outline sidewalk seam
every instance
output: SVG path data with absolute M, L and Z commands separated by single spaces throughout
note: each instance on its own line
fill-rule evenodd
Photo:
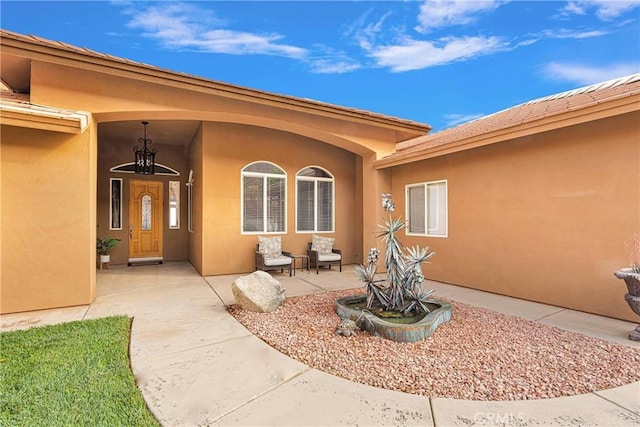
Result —
M 206 284 L 213 292 L 217 297 L 222 304 L 222 305 L 226 307 L 227 305 L 225 302 L 212 285 L 207 280 L 203 278 L 203 280 Z
M 437 427 L 434 410 L 433 404 L 432 397 L 428 397 L 428 402 L 432 420 L 432 423 L 433 427 Z
M 301 278 L 299 278 L 299 280 L 312 286 L 325 292 L 330 292 L 330 290 L 328 290 L 309 281 L 305 279 Z
M 95 301 L 88 305 L 82 316 L 80 320 L 86 320 L 86 318 L 90 311 L 93 306 L 93 304 Z M 133 316 L 129 316 L 128 314 L 128 317 L 133 318 Z
M 292 376 L 292 377 L 284 381 L 279 383 L 257 395 L 251 398 L 239 405 L 227 411 L 213 419 L 214 423 L 223 418 L 243 407 L 260 398 L 275 390 L 281 386 L 286 384 L 297 378 L 302 375 L 310 371 L 313 368 L 307 367 L 306 368 Z
M 567 311 L 567 309 L 563 308 L 558 308 L 560 309 L 554 312 L 543 316 L 533 320 L 533 321 L 538 322 L 565 311 Z
M 595 391 L 590 393 L 616 406 L 630 413 L 635 415 L 640 416 L 640 412 L 637 412 L 630 409 L 618 403 L 599 394 L 598 395 L 598 391 Z

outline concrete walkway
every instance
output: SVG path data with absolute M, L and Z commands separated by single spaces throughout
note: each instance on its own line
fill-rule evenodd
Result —
M 640 426 L 640 382 L 613 389 L 578 396 L 530 401 L 485 402 L 422 397 L 358 384 L 308 367 L 276 351 L 254 336 L 226 312 L 224 305 L 234 303 L 230 285 L 237 276 L 217 276 L 201 278 L 189 263 L 168 263 L 163 265 L 132 267 L 117 266 L 98 272 L 98 297 L 92 305 L 0 316 L 3 331 L 68 321 L 124 314 L 134 317 L 130 349 L 132 368 L 148 406 L 164 426 L 238 425 L 301 426 L 376 425 L 463 426 L 538 426 L 542 425 L 581 426 Z M 625 339 L 635 324 L 449 285 L 432 282 L 427 287 L 436 289 L 437 295 L 473 305 L 484 307 L 577 332 L 640 348 L 638 344 Z M 287 290 L 287 297 L 361 286 L 349 265 L 342 273 L 324 270 L 318 275 L 298 271 L 296 277 L 274 274 Z

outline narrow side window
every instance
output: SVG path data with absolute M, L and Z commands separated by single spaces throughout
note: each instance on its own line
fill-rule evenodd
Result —
M 122 178 L 110 178 L 110 230 L 122 230 Z
M 180 229 L 180 181 L 169 181 L 169 229 Z

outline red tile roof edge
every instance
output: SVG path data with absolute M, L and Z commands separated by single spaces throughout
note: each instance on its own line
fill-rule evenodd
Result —
M 411 153 L 415 153 L 432 148 L 449 144 L 490 132 L 504 130 L 540 119 L 559 115 L 635 94 L 640 93 L 640 73 L 623 77 L 532 100 L 457 126 L 402 142 L 397 144 L 398 151 L 384 159 L 388 159 Z

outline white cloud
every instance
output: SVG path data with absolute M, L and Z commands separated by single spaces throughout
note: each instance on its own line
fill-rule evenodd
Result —
M 615 64 L 599 67 L 595 67 L 582 64 L 568 63 L 559 63 L 553 62 L 544 66 L 543 70 L 545 75 L 552 80 L 558 80 L 567 81 L 583 85 L 589 85 L 633 74 L 640 72 L 640 64 L 625 63 Z
M 325 59 L 316 60 L 310 61 L 311 66 L 310 71 L 314 73 L 321 74 L 341 74 L 351 72 L 361 68 L 361 65 L 356 62 L 352 61 L 345 61 Z
M 583 39 L 603 36 L 609 34 L 609 31 L 599 30 L 586 31 L 578 32 L 570 30 L 560 30 L 556 32 L 556 38 L 563 39 Z
M 371 11 L 367 11 L 356 20 L 344 34 L 346 37 L 353 35 L 357 43 L 362 49 L 369 50 L 374 46 L 378 34 L 382 32 L 384 23 L 392 13 L 391 10 L 385 14 L 374 23 L 365 24 Z
M 396 72 L 415 70 L 459 61 L 468 60 L 472 58 L 497 52 L 504 48 L 499 38 L 495 37 L 448 37 L 436 42 L 415 40 L 407 37 L 402 43 L 395 45 L 379 46 L 369 51 L 369 55 L 374 58 L 379 66 L 387 67 Z
M 195 47 L 201 50 L 215 53 L 238 54 L 266 54 L 282 56 L 294 58 L 303 58 L 307 53 L 306 49 L 284 44 L 276 43 L 284 37 L 276 34 L 256 34 L 238 31 L 221 29 L 219 30 L 213 30 L 201 33 L 198 37 L 191 40 L 180 41 L 180 40 L 173 41 L 173 45 L 178 45 L 186 47 Z
M 569 14 L 586 15 L 586 11 L 583 5 L 579 4 L 583 2 L 570 1 L 563 9 L 564 14 Z
M 541 33 L 541 36 L 546 39 L 583 39 L 604 36 L 610 33 L 607 31 L 601 30 L 581 31 L 577 31 L 569 29 L 556 29 L 554 30 L 546 30 Z
M 446 114 L 443 116 L 446 120 L 446 127 L 452 127 L 478 119 L 486 115 L 482 113 L 476 113 L 474 114 Z
M 629 1 L 613 0 L 577 0 L 575 1 L 569 1 L 567 5 L 562 9 L 562 13 L 569 15 L 573 14 L 584 15 L 588 13 L 588 10 L 595 9 L 595 13 L 598 18 L 605 21 L 612 20 L 629 11 L 640 6 L 640 2 L 636 0 Z
M 126 13 L 132 17 L 128 27 L 142 30 L 144 35 L 158 40 L 166 46 L 172 48 L 194 49 L 214 53 L 237 54 L 261 54 L 282 56 L 300 59 L 305 57 L 309 53 L 306 49 L 278 42 L 285 37 L 278 34 L 263 34 L 225 29 L 226 22 L 218 18 L 210 11 L 185 3 L 168 3 L 141 9 L 128 9 Z
M 344 51 L 333 49 L 332 47 L 320 44 L 317 44 L 313 46 L 314 55 L 309 55 L 308 62 L 311 73 L 324 74 L 341 74 L 354 71 L 361 68 L 361 64 L 352 58 Z
M 521 41 L 514 44 L 513 48 L 528 46 L 543 40 L 556 39 L 583 39 L 603 36 L 609 34 L 609 32 L 604 30 L 578 31 L 567 29 L 556 29 L 554 30 L 545 30 L 539 33 L 535 34 L 526 35 L 524 40 Z
M 476 15 L 480 13 L 492 11 L 508 1 L 500 0 L 478 0 L 470 1 L 448 0 L 425 0 L 420 9 L 420 13 L 418 19 L 419 24 L 415 29 L 420 32 L 426 32 L 434 28 L 439 28 L 448 26 L 468 24 L 476 19 Z

